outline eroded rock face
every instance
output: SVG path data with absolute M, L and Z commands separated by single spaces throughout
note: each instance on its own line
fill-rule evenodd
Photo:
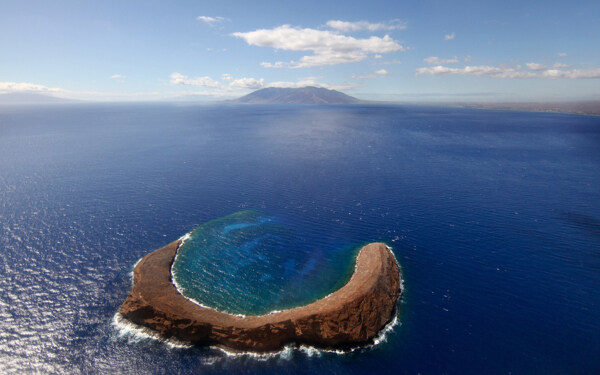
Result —
M 301 307 L 261 316 L 238 317 L 197 305 L 180 294 L 172 283 L 171 266 L 181 241 L 176 241 L 145 256 L 134 269 L 134 287 L 120 309 L 122 316 L 137 324 L 156 330 L 167 339 L 172 337 L 198 345 L 220 345 L 233 349 L 260 352 L 275 351 L 290 343 L 305 344 L 328 348 L 343 348 L 367 343 L 391 320 L 400 292 L 400 278 L 398 266 L 392 252 L 382 243 L 372 243 L 363 247 L 358 255 L 354 274 L 346 285 L 325 298 Z

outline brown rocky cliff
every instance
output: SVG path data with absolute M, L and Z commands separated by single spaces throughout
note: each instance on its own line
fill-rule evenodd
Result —
M 154 329 L 167 338 L 173 337 L 198 345 L 221 345 L 232 349 L 262 352 L 278 350 L 288 343 L 306 344 L 330 348 L 350 347 L 369 342 L 391 319 L 400 293 L 400 278 L 398 266 L 392 252 L 382 243 L 372 243 L 363 247 L 357 257 L 354 274 L 346 285 L 325 298 L 301 307 L 261 316 L 238 317 L 197 305 L 180 294 L 172 283 L 171 266 L 180 243 L 176 241 L 145 256 L 134 269 L 134 287 L 120 309 L 122 316 L 137 324 Z

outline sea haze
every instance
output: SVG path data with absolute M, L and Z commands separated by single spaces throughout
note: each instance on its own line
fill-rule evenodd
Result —
M 600 275 L 600 118 L 574 115 L 448 108 L 374 105 L 110 105 L 65 104 L 48 106 L 0 107 L 0 372 L 87 373 L 244 373 L 537 374 L 591 374 L 600 372 Z M 261 361 L 247 357 L 230 357 L 212 348 L 178 348 L 120 331 L 112 320 L 131 288 L 131 268 L 143 255 L 177 239 L 202 224 L 239 212 L 259 212 L 262 218 L 275 218 L 267 232 L 284 238 L 275 246 L 260 246 L 264 259 L 255 279 L 276 277 L 283 293 L 286 289 L 285 269 L 305 286 L 324 276 L 331 285 L 347 276 L 343 271 L 361 244 L 381 240 L 391 245 L 404 273 L 405 293 L 401 303 L 400 322 L 379 346 L 343 355 L 295 350 Z M 227 264 L 207 263 L 206 272 L 245 267 L 248 257 L 235 257 L 235 245 L 228 250 Z M 301 299 L 317 298 L 324 288 L 303 288 Z M 339 268 L 327 268 L 339 256 Z

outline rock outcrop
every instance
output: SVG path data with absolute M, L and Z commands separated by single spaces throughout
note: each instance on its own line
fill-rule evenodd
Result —
M 327 297 L 307 305 L 261 316 L 235 316 L 201 306 L 187 299 L 179 293 L 172 282 L 170 269 L 181 241 L 176 241 L 145 256 L 134 269 L 134 285 L 130 294 L 120 308 L 122 316 L 135 323 L 157 331 L 166 338 L 175 338 L 198 345 L 220 345 L 234 350 L 262 352 L 275 351 L 290 343 L 305 344 L 327 348 L 345 348 L 367 343 L 391 320 L 400 292 L 400 278 L 398 266 L 392 253 L 384 243 L 372 243 L 363 247 L 357 257 L 355 271 L 348 283 Z

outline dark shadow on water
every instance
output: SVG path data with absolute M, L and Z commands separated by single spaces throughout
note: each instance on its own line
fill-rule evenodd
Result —
M 561 219 L 597 237 L 600 237 L 600 220 L 597 219 L 591 216 L 570 212 L 562 212 L 560 215 Z

